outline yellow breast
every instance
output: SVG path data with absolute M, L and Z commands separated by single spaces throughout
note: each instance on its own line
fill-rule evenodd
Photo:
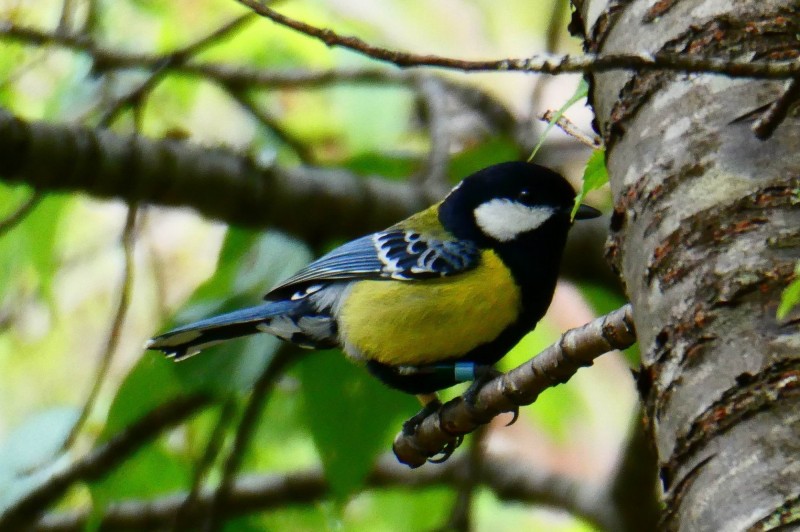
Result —
M 480 267 L 449 277 L 416 281 L 379 280 L 357 282 L 342 303 L 338 317 L 340 336 L 346 353 L 354 358 L 369 359 L 392 365 L 423 365 L 463 355 L 480 345 L 493 340 L 509 325 L 515 321 L 521 309 L 521 299 L 511 274 L 493 251 L 483 251 Z

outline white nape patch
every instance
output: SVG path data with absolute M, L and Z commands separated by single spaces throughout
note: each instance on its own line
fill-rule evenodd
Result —
M 554 213 L 554 208 L 546 206 L 530 206 L 505 198 L 497 198 L 480 205 L 473 211 L 478 226 L 484 234 L 502 242 L 511 241 L 521 234 L 536 229 L 547 221 Z

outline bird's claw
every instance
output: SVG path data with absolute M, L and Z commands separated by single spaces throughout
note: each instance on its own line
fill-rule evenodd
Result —
M 469 407 L 475 409 L 478 395 L 482 387 L 489 381 L 503 373 L 491 367 L 486 367 L 477 378 L 462 395 L 464 401 Z M 519 414 L 519 407 L 515 406 L 512 410 L 509 410 L 513 415 L 512 419 L 505 425 L 507 426 L 513 425 L 518 420 Z
M 402 433 L 406 436 L 411 436 L 416 433 L 416 431 L 419 426 L 429 415 L 438 410 L 441 406 L 441 402 L 438 400 L 431 401 L 425 404 L 419 412 L 404 422 L 402 426 Z
M 438 410 L 442 405 L 440 401 L 436 400 L 428 403 L 416 414 L 403 423 L 402 428 L 403 435 L 408 436 L 413 436 L 423 421 L 430 415 Z M 464 439 L 464 435 L 454 435 L 452 440 L 447 443 L 441 451 L 432 457 L 428 458 L 428 462 L 437 464 L 445 462 L 455 451 L 462 443 Z
M 441 451 L 432 457 L 428 458 L 428 462 L 436 464 L 442 463 L 449 459 L 449 458 L 461 444 L 463 442 L 464 436 L 462 435 L 456 435 L 454 439 L 447 443 Z
M 511 420 L 506 424 L 506 426 L 510 426 L 514 424 L 518 419 L 519 415 L 519 407 L 515 406 L 513 409 L 508 412 L 512 412 L 513 416 Z

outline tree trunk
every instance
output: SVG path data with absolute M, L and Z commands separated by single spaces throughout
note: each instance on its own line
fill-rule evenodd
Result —
M 666 503 L 662 524 L 665 530 L 717 531 L 761 530 L 800 520 L 800 311 L 777 321 L 776 308 L 800 255 L 800 118 L 789 115 L 767 141 L 758 140 L 751 129 L 759 109 L 781 96 L 786 83 L 656 71 L 639 74 L 617 71 L 593 76 L 590 102 L 596 111 L 596 126 L 606 141 L 608 166 L 615 207 L 607 253 L 623 279 L 631 301 L 643 359 L 639 383 L 647 413 L 647 423 L 658 456 Z M 588 0 L 579 2 L 573 29 L 583 32 L 589 49 L 598 53 L 672 52 L 738 59 L 788 59 L 800 56 L 800 3 L 786 0 Z

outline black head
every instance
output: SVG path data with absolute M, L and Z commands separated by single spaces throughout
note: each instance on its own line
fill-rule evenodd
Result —
M 539 231 L 547 231 L 565 235 L 570 225 L 570 213 L 574 203 L 575 193 L 570 184 L 558 173 L 539 165 L 523 162 L 507 162 L 488 167 L 469 176 L 453 189 L 439 207 L 439 217 L 442 224 L 458 238 L 472 240 L 482 246 L 491 247 L 512 243 Z

